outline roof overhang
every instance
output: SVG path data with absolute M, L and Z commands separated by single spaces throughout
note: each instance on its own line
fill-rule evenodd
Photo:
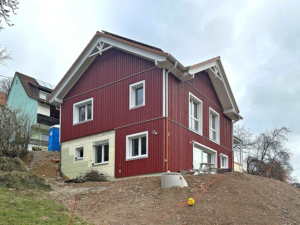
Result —
M 155 65 L 160 68 L 164 68 L 168 70 L 172 68 L 177 64 L 176 68 L 172 69 L 172 74 L 182 81 L 187 81 L 193 79 L 197 73 L 204 71 L 208 73 L 222 106 L 225 115 L 235 121 L 242 119 L 242 118 L 239 114 L 239 110 L 232 92 L 223 66 L 219 57 L 193 66 L 184 66 L 170 54 L 160 51 L 150 49 L 133 43 L 109 36 L 100 32 L 97 32 L 90 42 L 53 91 L 47 100 L 50 104 L 59 105 L 63 103 L 63 99 L 90 65 L 96 58 L 100 53 L 100 55 L 106 51 L 110 50 L 111 48 L 115 48 L 143 58 L 155 62 Z

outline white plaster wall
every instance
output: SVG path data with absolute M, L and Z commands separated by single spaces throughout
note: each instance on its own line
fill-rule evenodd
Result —
M 107 173 L 109 176 L 114 177 L 115 161 L 115 130 L 111 130 L 111 131 L 104 132 L 97 134 L 84 137 L 73 140 L 62 142 L 62 149 L 69 149 L 69 156 L 74 156 L 74 164 L 79 163 L 86 161 L 88 162 L 88 169 L 92 168 Z M 94 147 L 93 143 L 99 141 L 105 140 L 108 139 L 109 141 L 109 161 L 107 164 L 97 165 L 93 165 L 95 156 L 94 151 Z M 83 159 L 75 160 L 76 154 L 76 149 L 80 147 L 83 147 L 84 151 L 84 155 Z
M 43 104 L 39 102 L 38 101 L 37 109 L 37 113 L 42 114 L 48 116 L 50 116 L 50 106 L 45 104 Z

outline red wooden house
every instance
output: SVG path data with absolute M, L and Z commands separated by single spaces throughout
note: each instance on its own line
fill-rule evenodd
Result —
M 97 32 L 49 97 L 47 101 L 60 107 L 61 119 L 61 130 L 62 170 L 68 177 L 73 177 L 89 168 L 98 169 L 108 173 L 113 177 L 120 177 L 149 174 L 161 173 L 168 170 L 173 172 L 198 167 L 200 162 L 209 162 L 220 168 L 232 168 L 232 147 L 233 137 L 232 132 L 233 122 L 242 118 L 239 114 L 239 110 L 229 84 L 223 67 L 219 57 L 191 66 L 184 66 L 170 54 L 165 52 L 158 48 L 107 32 Z

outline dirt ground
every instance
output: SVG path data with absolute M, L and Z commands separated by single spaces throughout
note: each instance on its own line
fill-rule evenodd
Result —
M 77 195 L 78 197 L 75 214 L 89 222 L 97 224 L 300 224 L 300 215 L 299 211 L 300 203 L 300 191 L 289 184 L 276 180 L 235 172 L 219 175 L 211 175 L 185 176 L 189 187 L 183 188 L 173 187 L 169 189 L 161 189 L 160 184 L 160 177 L 145 177 L 121 179 L 114 181 L 101 183 L 97 182 L 90 182 L 78 184 L 64 184 L 61 178 L 48 178 L 47 181 L 54 189 L 50 194 L 57 203 L 62 204 L 72 210 Z M 191 197 L 197 200 L 193 206 L 188 206 L 186 201 Z M 218 179 L 209 186 L 205 192 L 203 192 L 203 184 L 207 184 L 216 179 Z

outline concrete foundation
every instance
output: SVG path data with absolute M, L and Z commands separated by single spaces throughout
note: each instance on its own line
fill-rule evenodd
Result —
M 188 187 L 188 185 L 186 181 L 183 176 L 179 173 L 176 173 L 173 172 L 169 173 L 163 173 L 161 177 L 161 187 L 164 188 L 169 188 L 174 186 L 183 187 Z

